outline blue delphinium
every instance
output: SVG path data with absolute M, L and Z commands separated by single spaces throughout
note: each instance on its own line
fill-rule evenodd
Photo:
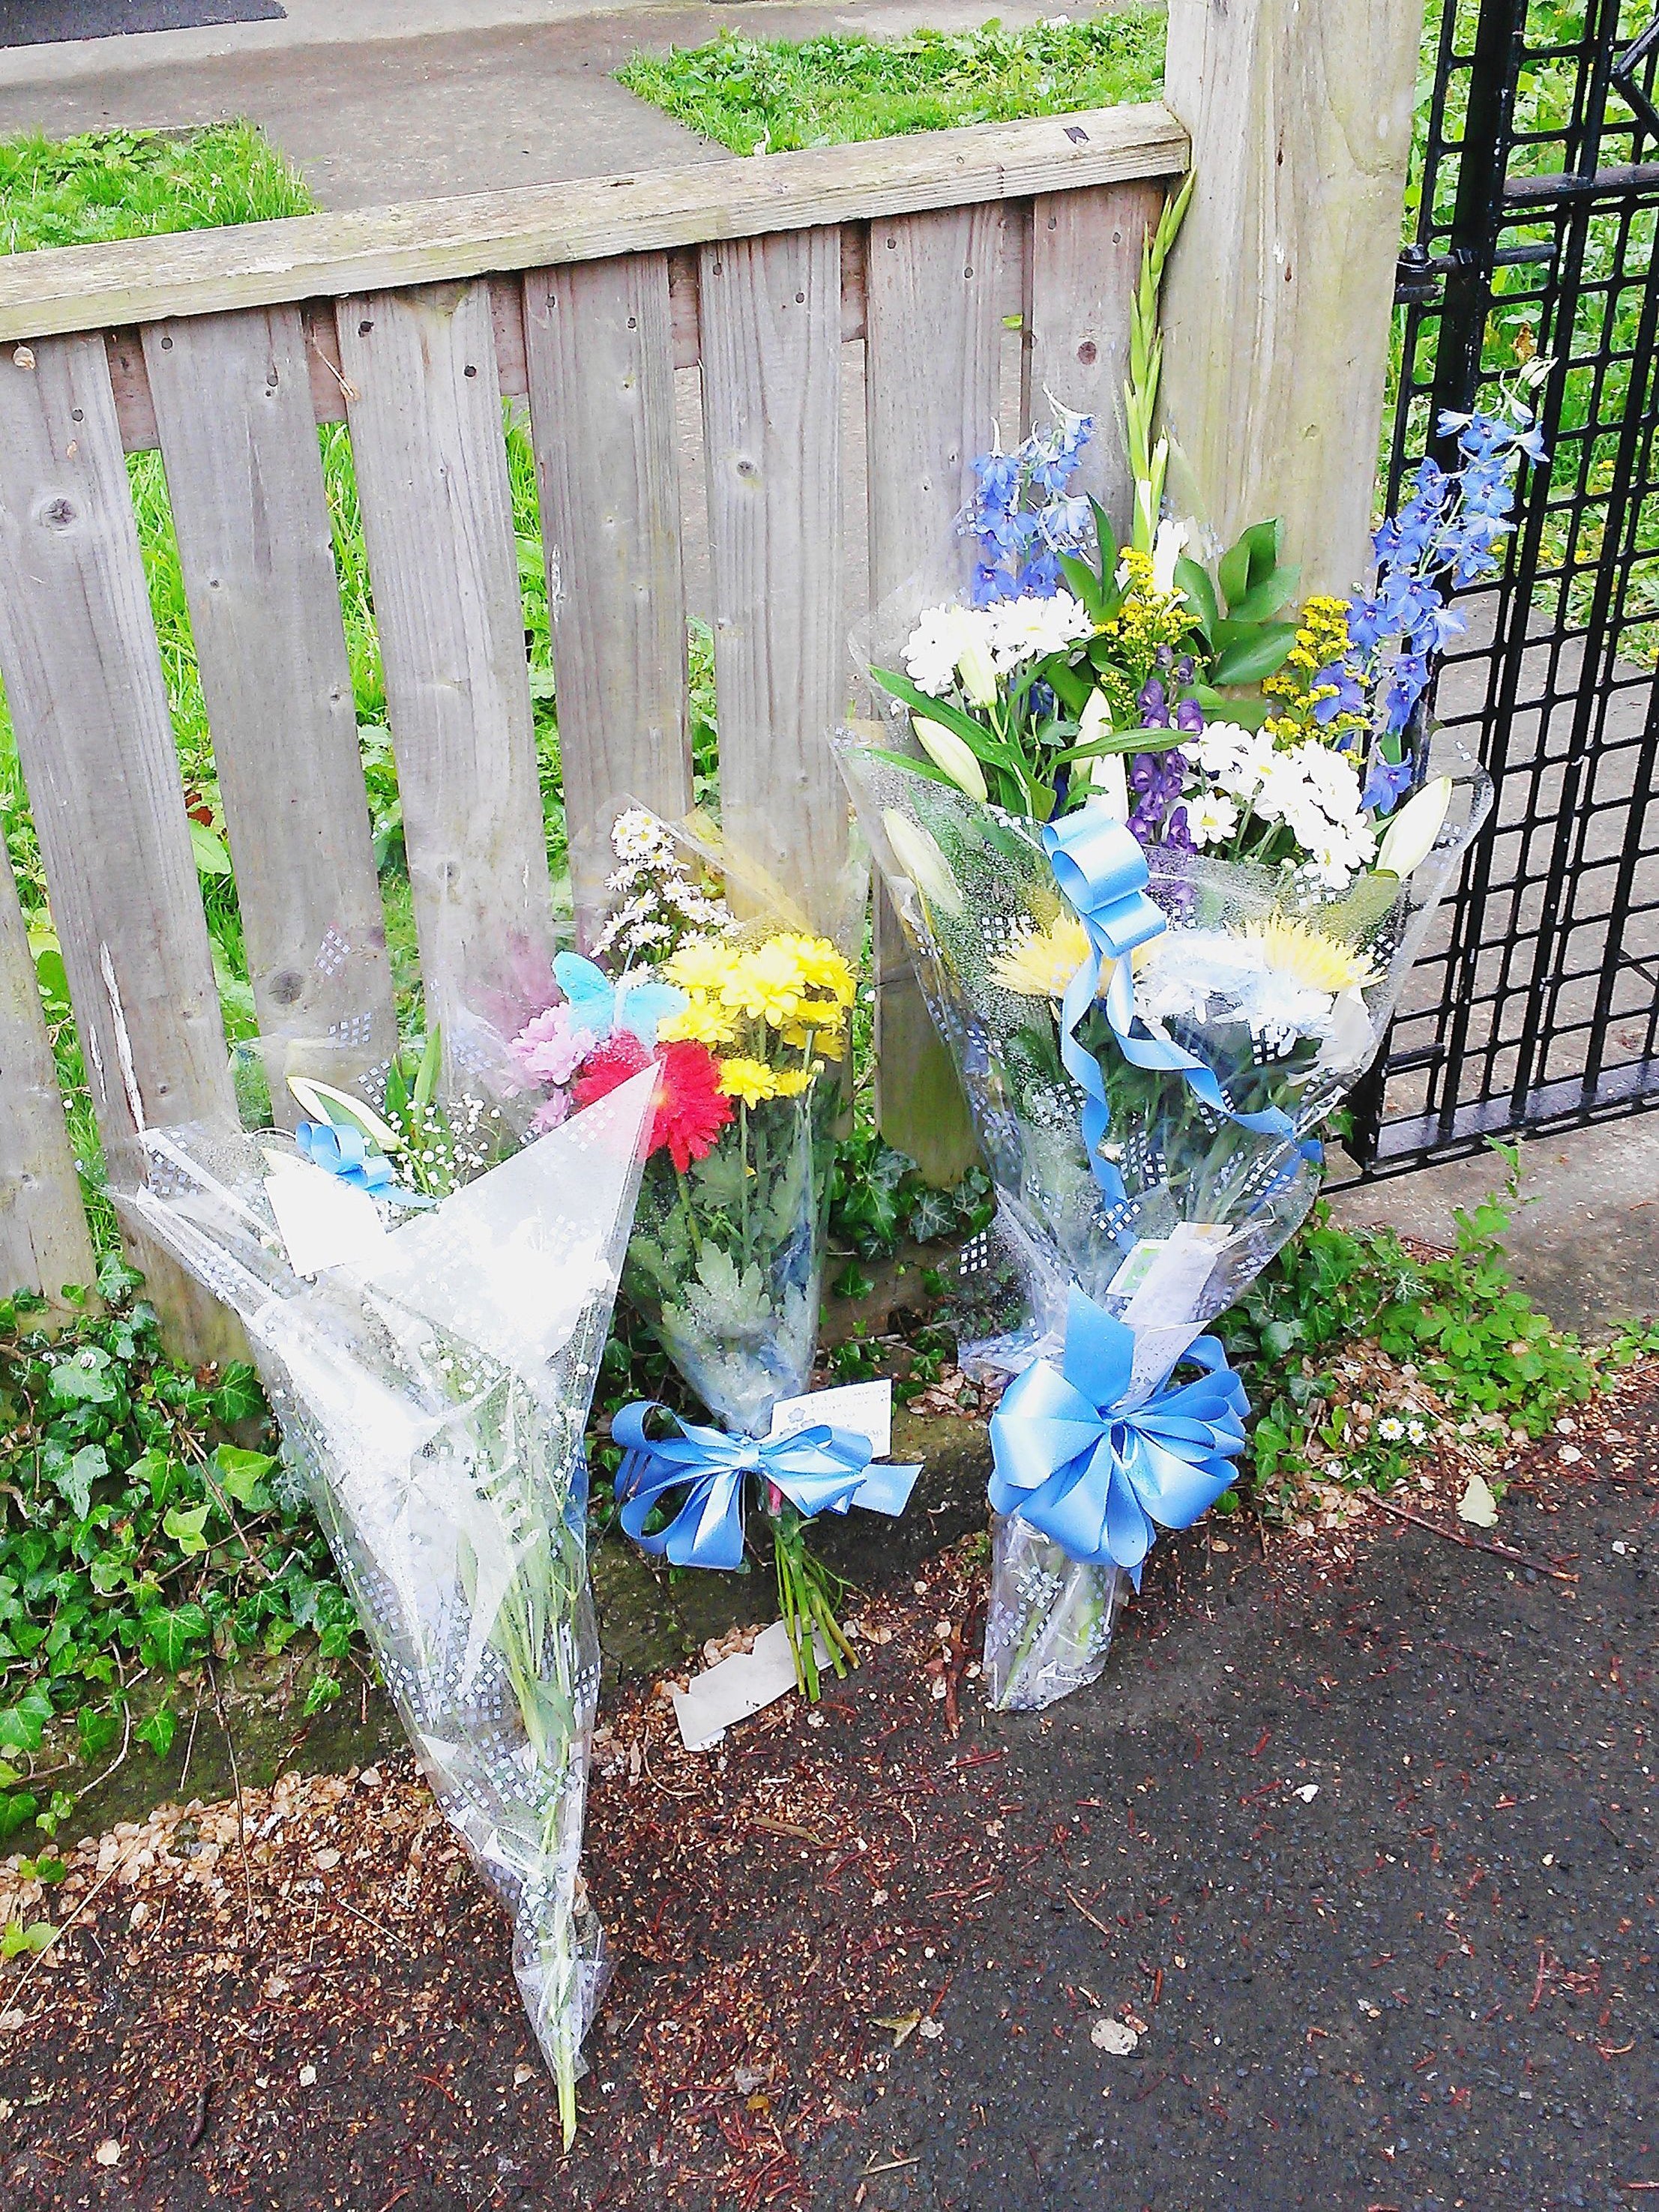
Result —
M 1092 516 L 1088 500 L 1065 493 L 1093 426 L 1091 418 L 1055 407 L 1055 422 L 1033 433 L 1011 453 L 994 452 L 979 456 L 972 464 L 976 489 L 958 524 L 960 533 L 975 540 L 977 551 L 969 596 L 976 607 L 1026 594 L 1051 598 L 1060 587 L 1060 554 L 1079 550 L 1092 542 Z
M 1462 467 L 1449 472 L 1431 457 L 1419 465 L 1403 504 L 1372 535 L 1377 574 L 1372 592 L 1352 603 L 1347 626 L 1353 649 L 1339 666 L 1322 672 L 1318 682 L 1337 687 L 1314 711 L 1322 722 L 1374 702 L 1377 737 L 1364 787 L 1364 803 L 1386 815 L 1411 785 L 1413 764 L 1403 757 L 1405 732 L 1429 686 L 1435 658 L 1467 624 L 1446 602 L 1447 589 L 1462 590 L 1496 573 L 1502 538 L 1515 527 L 1511 514 L 1520 459 L 1542 461 L 1545 451 L 1532 411 L 1514 393 L 1505 393 L 1506 413 L 1441 414 L 1440 435 L 1456 437 Z M 1535 384 L 1541 371 L 1534 363 L 1523 380 Z

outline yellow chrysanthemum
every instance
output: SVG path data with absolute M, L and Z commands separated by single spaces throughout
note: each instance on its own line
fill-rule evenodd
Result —
M 1059 1000 L 1089 954 L 1089 941 L 1082 924 L 1072 914 L 1063 911 L 1046 930 L 1030 929 L 1015 939 L 993 964 L 990 979 L 1000 988 L 1018 995 Z
M 794 1018 L 804 997 L 805 987 L 793 949 L 787 939 L 773 939 L 741 955 L 719 988 L 722 1005 L 754 1018 L 763 1018 L 769 1025 L 780 1028 Z
M 818 1071 L 818 1063 L 810 1068 L 774 1071 L 774 1095 L 781 1097 L 799 1096 L 807 1089 Z
M 803 981 L 810 988 L 830 991 L 841 1006 L 851 1006 L 855 994 L 855 981 L 848 962 L 829 939 L 803 935 L 790 935 L 776 941 L 787 945 L 793 954 Z
M 743 957 L 738 947 L 717 939 L 702 938 L 687 940 L 665 963 L 663 972 L 670 981 L 688 991 L 707 993 L 718 991 Z
M 724 1094 L 751 1106 L 777 1095 L 777 1072 L 764 1063 L 750 1057 L 734 1056 L 719 1063 L 719 1090 Z
M 692 997 L 684 1009 L 663 1021 L 658 1030 L 659 1042 L 691 1041 L 712 1047 L 733 1042 L 737 1030 L 736 1020 L 715 1001 L 705 997 Z
M 1364 989 L 1379 980 L 1379 971 L 1365 954 L 1301 922 L 1279 916 L 1249 922 L 1244 933 L 1261 943 L 1269 966 L 1307 988 L 1334 994 L 1353 989 Z

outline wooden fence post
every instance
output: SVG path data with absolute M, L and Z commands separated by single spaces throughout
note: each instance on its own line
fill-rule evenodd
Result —
M 64 1121 L 64 1112 L 12 869 L 0 847 L 0 1297 L 20 1288 L 42 1291 L 55 1303 L 65 1285 L 92 1285 L 95 1267 Z
M 1421 0 L 1170 0 L 1166 102 L 1189 130 L 1197 186 L 1165 284 L 1164 410 L 1171 441 L 1170 499 L 1176 512 L 1191 512 L 1225 544 L 1252 521 L 1282 517 L 1289 559 L 1302 562 L 1301 592 L 1349 592 L 1364 580 L 1422 20 Z

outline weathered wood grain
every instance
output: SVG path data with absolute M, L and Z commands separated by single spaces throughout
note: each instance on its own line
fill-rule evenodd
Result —
M 615 815 L 631 794 L 672 820 L 689 811 L 692 799 L 672 346 L 667 257 L 657 253 L 569 265 L 525 279 L 524 327 L 553 638 L 567 832 L 579 933 L 586 945 L 608 907 L 605 880 L 617 866 L 608 842 Z
M 1172 0 L 1169 19 L 1167 98 L 1191 131 L 1196 191 L 1165 279 L 1164 422 L 1173 441 L 1169 492 L 1176 511 L 1195 514 L 1227 543 L 1249 523 L 1277 514 L 1285 520 L 1288 556 L 1302 564 L 1302 592 L 1350 592 L 1364 576 L 1415 84 L 1422 0 L 1334 0 L 1312 9 L 1294 0 Z
M 963 549 L 952 527 L 972 486 L 971 461 L 996 441 L 1006 269 L 1021 239 L 1003 206 L 988 204 L 877 221 L 869 227 L 866 284 L 868 501 L 872 598 L 878 604 L 908 589 L 920 606 L 959 592 L 965 576 Z M 921 996 L 891 904 L 878 887 L 876 910 L 878 1102 L 883 1134 L 936 1182 L 954 1182 L 971 1163 L 976 1150 L 964 1096 Z
M 8 858 L 0 850 L 0 1297 L 21 1289 L 43 1293 L 64 1312 L 60 1292 L 65 1285 L 91 1286 L 95 1268 L 46 1023 L 15 880 Z
M 1121 432 L 1121 391 L 1128 369 L 1129 315 L 1147 224 L 1156 222 L 1164 197 L 1162 185 L 1139 181 L 1038 196 L 1033 205 L 1030 239 L 1030 325 L 1025 357 L 1027 380 L 1024 410 L 1028 423 L 1044 424 L 1051 416 L 1047 398 L 1094 418 L 1094 434 L 1085 447 L 1071 489 L 1096 496 L 1110 516 L 1121 540 L 1128 532 L 1132 493 Z
M 704 411 L 723 823 L 730 844 L 819 928 L 840 924 L 846 898 L 849 811 L 827 738 L 843 712 L 848 675 L 842 620 L 842 558 L 840 481 L 841 253 L 839 232 L 829 228 L 704 248 L 701 284 Z
M 295 1110 L 283 1079 L 289 1067 L 354 1086 L 396 1048 L 396 1021 L 323 476 L 311 398 L 306 338 L 297 307 L 148 325 L 143 338 L 224 810 L 251 979 L 277 1121 L 291 1124 Z
M 1029 197 L 1036 192 L 1176 172 L 1187 166 L 1186 134 L 1163 106 L 1146 103 L 710 164 L 103 245 L 60 248 L 0 259 L 0 341 L 424 283 L 870 219 L 907 210 Z
M 112 1185 L 130 1189 L 145 1173 L 141 1127 L 235 1123 L 222 1029 L 174 744 L 101 336 L 55 339 L 0 364 L 0 662 Z M 204 1350 L 224 1334 L 220 1309 L 194 1291 L 168 1261 L 136 1240 L 151 1293 L 183 1336 Z
M 453 1036 L 466 1012 L 509 1020 L 546 967 L 551 940 L 549 880 L 514 532 L 488 285 L 477 283 L 353 297 L 340 304 L 337 321 L 366 545 L 380 631 L 427 1009 Z

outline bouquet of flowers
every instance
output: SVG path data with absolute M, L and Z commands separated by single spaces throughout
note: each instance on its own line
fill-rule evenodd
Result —
M 739 921 L 721 890 L 698 879 L 711 862 L 641 809 L 621 816 L 613 832 L 619 906 L 594 947 L 609 968 L 565 952 L 553 963 L 562 998 L 526 1024 L 510 1048 L 525 1079 L 543 1087 L 538 1120 L 554 1124 L 653 1065 L 659 1088 L 623 1291 L 718 1426 L 684 1425 L 654 1405 L 625 1407 L 611 1425 L 626 1453 L 617 1482 L 624 1528 L 646 1549 L 679 1564 L 738 1571 L 744 1565 L 744 1494 L 751 1478 L 770 1534 L 780 1599 L 803 1690 L 817 1697 L 820 1648 L 838 1674 L 856 1661 L 836 1618 L 841 1585 L 806 1545 L 804 1524 L 823 1510 L 901 1510 L 915 1469 L 871 1468 L 868 1443 L 829 1427 L 774 1435 L 775 1409 L 807 1390 L 816 1349 L 830 1183 L 854 977 L 842 950 L 793 918 Z
M 1522 455 L 1538 458 L 1531 414 L 1517 388 L 1501 415 L 1449 421 L 1462 466 L 1422 465 L 1401 514 L 1376 532 L 1375 587 L 1353 601 L 1314 597 L 1297 611 L 1276 523 L 1255 526 L 1211 567 L 1194 557 L 1192 526 L 1158 515 L 1164 454 L 1150 436 L 1158 381 L 1157 286 L 1180 204 L 1147 241 L 1125 402 L 1137 491 L 1132 542 L 1120 551 L 1105 514 L 1064 489 L 1091 424 L 1074 415 L 975 465 L 977 491 L 960 525 L 974 556 L 959 598 L 878 613 L 864 658 L 887 703 L 886 726 L 842 734 L 841 763 L 914 951 L 923 991 L 960 1071 L 999 1195 L 998 1241 L 1023 1286 L 1025 1326 L 984 1351 L 1020 1373 L 994 1423 L 995 1547 L 986 1666 L 994 1702 L 1042 1705 L 1099 1673 L 1125 1574 L 1134 1583 L 1158 1527 L 1188 1526 L 1228 1486 L 1243 1438 L 1243 1394 L 1203 1325 L 1229 1306 L 1301 1222 L 1319 1187 L 1318 1128 L 1374 1056 L 1444 885 L 1485 813 L 1490 788 L 1473 762 L 1435 759 L 1423 703 L 1434 653 L 1462 624 L 1442 591 L 1487 573 Z
M 599 1657 L 586 1575 L 584 1431 L 638 1184 L 655 1079 L 642 1075 L 522 1149 L 513 1133 L 511 1104 L 445 1089 L 436 1034 L 415 1066 L 383 1069 L 376 1101 L 291 1073 L 291 1093 L 307 1116 L 293 1133 L 150 1132 L 149 1186 L 129 1202 L 145 1230 L 240 1316 L 282 1427 L 285 1462 L 318 1512 L 397 1708 L 441 1805 L 514 1918 L 515 1975 L 557 2088 L 567 2143 L 574 2131 L 579 2049 L 601 1989 L 603 1941 L 578 1871 Z

